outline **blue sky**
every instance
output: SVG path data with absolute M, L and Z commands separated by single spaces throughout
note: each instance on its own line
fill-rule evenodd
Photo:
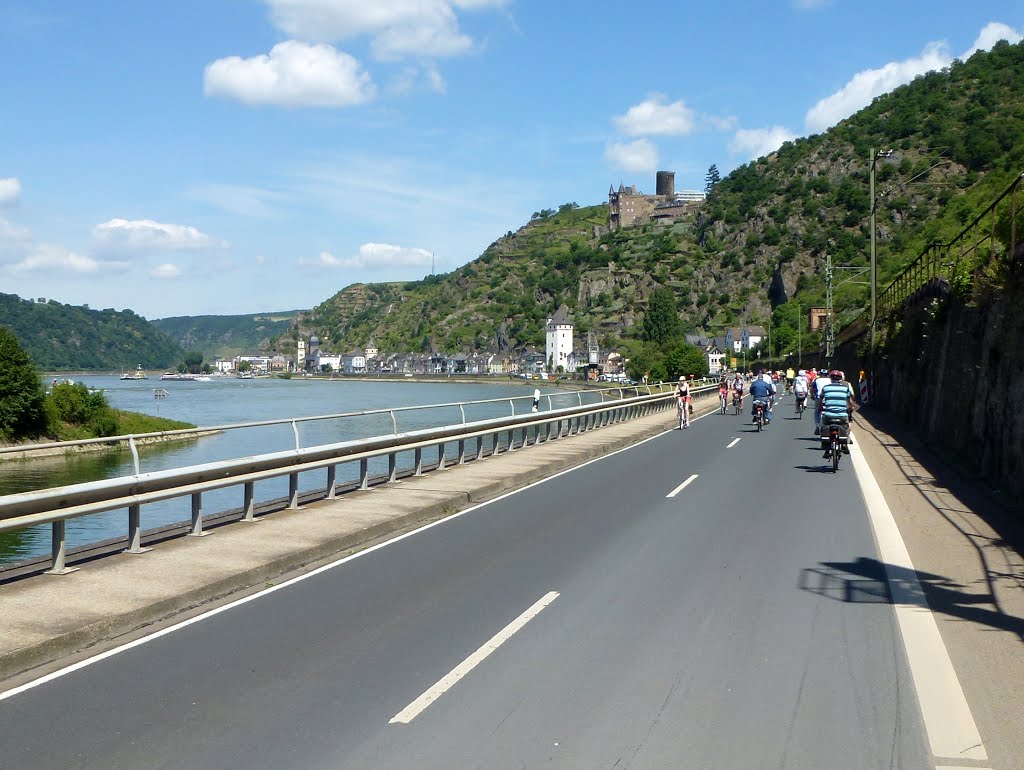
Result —
M 533 212 L 572 201 L 585 205 L 605 202 L 609 184 L 625 183 L 653 193 L 656 169 L 676 171 L 676 189 L 699 189 L 712 162 L 724 173 L 792 138 L 821 132 L 888 90 L 1003 38 L 1016 42 L 1024 31 L 1024 5 L 1018 0 L 746 0 L 702 2 L 650 0 L 642 4 L 571 0 L 91 0 L 0 0 L 0 287 L 0 291 L 99 308 L 131 309 L 149 319 L 177 315 L 228 314 L 311 307 L 353 282 L 418 279 L 474 260 L 495 238 L 526 223 Z

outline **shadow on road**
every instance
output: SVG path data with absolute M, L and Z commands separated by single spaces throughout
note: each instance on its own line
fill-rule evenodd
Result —
M 991 609 L 992 595 L 965 592 L 963 585 L 943 576 L 919 571 L 912 572 L 902 567 L 888 566 L 874 558 L 861 557 L 852 562 L 821 562 L 818 567 L 801 569 L 798 580 L 798 589 L 840 601 L 854 603 L 892 603 L 892 596 L 886 573 L 891 571 L 894 581 L 904 594 L 910 594 L 917 602 L 925 599 L 933 611 L 1013 633 L 1024 641 L 1024 619 Z

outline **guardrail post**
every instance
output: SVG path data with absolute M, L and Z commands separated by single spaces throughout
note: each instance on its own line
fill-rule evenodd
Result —
M 460 402 L 459 406 L 461 415 L 462 423 L 464 426 L 466 423 L 466 417 L 463 403 Z
M 507 432 L 507 451 L 512 451 L 515 449 L 514 442 L 514 430 L 510 428 Z
M 492 434 L 492 448 L 491 455 L 492 457 L 498 455 L 500 452 L 500 448 L 499 433 L 496 432 Z
M 437 470 L 446 470 L 445 451 L 445 446 L 444 441 L 438 445 L 438 457 Z
M 296 420 L 292 419 L 291 424 L 295 439 L 295 447 L 297 451 L 301 448 L 300 441 L 299 433 Z
M 359 489 L 364 490 L 369 489 L 368 480 L 368 458 L 360 458 L 360 484 Z
M 398 433 L 397 426 L 397 422 L 394 410 L 390 410 L 389 412 L 393 426 L 393 434 L 397 435 Z
M 254 513 L 255 506 L 254 487 L 254 482 L 244 482 L 243 489 L 243 516 L 242 521 L 251 522 L 255 522 Z
M 128 512 L 128 537 L 129 547 L 123 552 L 133 554 L 139 554 L 147 552 L 152 549 L 141 547 L 141 507 L 139 504 L 129 505 Z
M 294 510 L 299 508 L 299 472 L 294 472 L 289 474 L 289 501 L 288 508 Z
M 337 466 L 333 464 L 327 467 L 327 482 L 326 499 L 331 500 L 336 499 L 336 478 Z
M 414 476 L 423 476 L 422 465 L 422 447 L 417 447 L 414 451 Z
M 140 475 L 140 463 L 139 456 L 134 436 L 130 434 L 129 439 L 129 446 L 133 459 L 135 475 Z
M 547 396 L 548 405 L 548 409 L 550 412 L 553 408 L 552 403 L 552 399 L 551 395 Z
M 461 465 L 465 464 L 466 460 L 465 445 L 465 439 L 460 439 L 458 443 L 458 464 Z
M 187 536 L 200 537 L 205 537 L 208 533 L 203 532 L 202 511 L 202 492 L 196 492 L 191 494 L 191 529 Z
M 478 460 L 482 459 L 483 455 L 484 447 L 484 439 L 483 435 L 478 435 L 476 438 L 476 452 L 475 459 Z
M 397 453 L 393 452 L 388 454 L 388 482 L 394 482 L 397 480 Z
M 57 520 L 51 523 L 51 569 L 46 571 L 45 574 L 56 575 L 64 575 L 75 571 L 79 568 L 66 566 L 66 523 L 64 519 Z

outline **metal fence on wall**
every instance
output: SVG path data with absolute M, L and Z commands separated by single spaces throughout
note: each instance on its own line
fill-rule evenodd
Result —
M 897 309 L 913 295 L 931 282 L 943 280 L 950 284 L 975 286 L 978 276 L 987 268 L 1002 264 L 1011 271 L 1019 268 L 1024 250 L 1021 227 L 1017 223 L 1024 213 L 1021 198 L 1024 193 L 1024 172 L 1013 182 L 988 208 L 948 243 L 933 243 L 913 262 L 904 269 L 878 297 L 878 316 L 883 316 Z

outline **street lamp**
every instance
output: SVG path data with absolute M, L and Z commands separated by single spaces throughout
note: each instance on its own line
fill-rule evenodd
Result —
M 871 348 L 874 349 L 876 338 L 877 294 L 876 245 L 876 224 L 877 202 L 875 191 L 875 176 L 876 164 L 879 159 L 891 157 L 893 150 L 878 150 L 872 149 L 871 155 L 869 181 L 870 189 L 870 335 Z

